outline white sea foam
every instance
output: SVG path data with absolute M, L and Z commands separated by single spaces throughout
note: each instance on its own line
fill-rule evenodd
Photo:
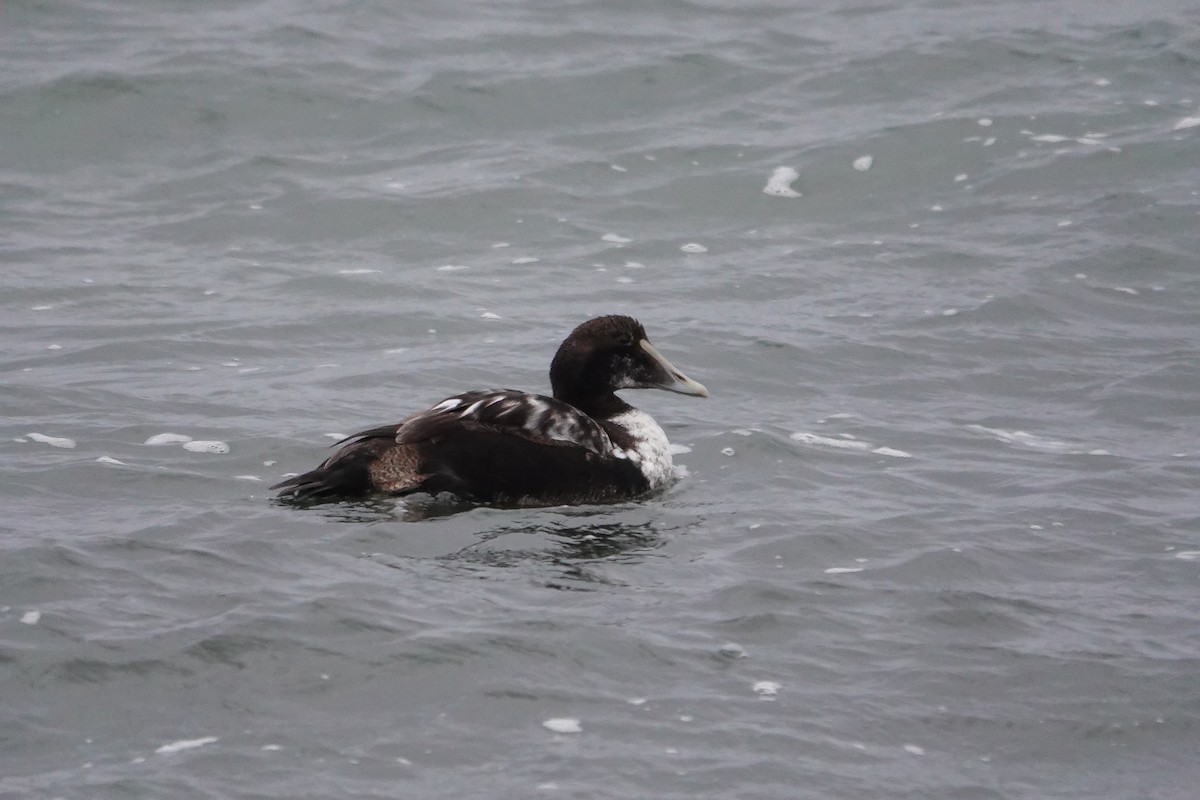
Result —
M 20 619 L 20 622 L 27 625 L 37 625 L 41 617 L 41 612 L 37 610 L 31 610 L 24 613 Z
M 916 755 L 923 755 L 925 752 L 924 748 L 914 744 L 904 744 L 903 749 L 907 752 Z
M 68 449 L 76 448 L 76 444 L 75 440 L 65 437 L 56 437 L 34 432 L 25 434 L 28 439 L 54 447 Z
M 344 269 L 338 270 L 338 274 L 343 275 L 352 275 L 375 274 L 381 273 L 382 271 L 378 269 L 364 268 L 355 268 L 353 269 Z
M 1041 451 L 1070 454 L 1111 455 L 1107 450 L 1085 448 L 1078 445 L 1041 436 L 1018 430 L 1007 430 L 992 428 L 976 424 L 966 425 L 967 429 L 986 434 L 1002 442 Z
M 718 651 L 721 655 L 730 658 L 740 659 L 747 657 L 747 653 L 743 647 L 736 643 L 730 642 L 721 645 Z
M 549 730 L 558 733 L 580 733 L 582 729 L 580 720 L 576 718 L 551 718 L 543 722 L 543 726 Z
M 831 567 L 824 570 L 825 574 L 845 574 L 862 572 L 864 568 L 860 567 Z
M 752 689 L 756 694 L 765 699 L 773 699 L 778 693 L 781 688 L 781 684 L 777 682 L 768 680 L 760 680 L 753 684 Z
M 195 739 L 185 740 L 180 740 L 162 745 L 155 750 L 155 754 L 173 754 L 185 750 L 198 748 L 219 741 L 218 737 L 212 736 L 208 736 Z
M 100 463 L 118 465 L 124 465 L 124 462 L 114 458 L 107 456 L 101 456 L 96 459 L 96 462 Z
M 863 172 L 868 171 L 873 165 L 873 157 L 870 155 L 865 155 L 857 158 L 852 162 L 853 169 Z
M 600 238 L 606 242 L 620 244 L 628 243 L 632 241 L 630 238 L 624 237 L 614 233 L 606 233 Z
M 680 247 L 681 251 L 692 254 L 704 253 L 708 251 L 707 247 L 698 243 L 686 243 Z
M 480 319 L 494 320 L 498 320 L 502 318 L 499 315 L 492 312 L 485 311 L 480 314 Z
M 469 269 L 464 265 L 447 264 L 436 267 L 437 271 L 449 272 Z
M 1031 137 L 1033 141 L 1048 143 L 1059 143 L 1069 141 L 1070 137 L 1054 134 L 1042 134 L 1040 135 L 1035 135 Z
M 1192 117 L 1185 117 L 1180 119 L 1173 125 L 1172 130 L 1182 130 L 1200 126 L 1200 116 L 1196 116 Z
M 876 454 L 899 458 L 913 458 L 912 454 L 902 450 L 882 446 L 873 449 L 872 452 Z
M 144 445 L 155 446 L 184 443 L 192 441 L 192 437 L 182 434 L 170 433 L 168 432 L 154 435 L 145 440 Z
M 800 431 L 789 434 L 791 439 L 806 445 L 864 452 L 868 451 L 878 455 L 900 458 L 913 458 L 912 454 L 905 451 L 885 446 L 877 446 L 870 442 L 857 439 L 853 435 L 844 433 L 837 438 L 804 431 Z M 835 414 L 821 420 L 840 418 L 854 415 L 844 414 Z
M 769 196 L 788 198 L 797 198 L 802 196 L 800 192 L 793 189 L 790 184 L 800 177 L 798 173 L 793 167 L 781 166 L 776 168 L 768 180 L 762 191 Z
M 522 265 L 540 262 L 540 259 L 536 257 L 527 257 L 517 257 L 512 259 L 511 262 L 514 265 Z
M 183 443 L 184 449 L 193 452 L 218 454 L 222 454 L 230 452 L 230 448 L 228 444 L 224 442 L 216 440 L 195 440 Z

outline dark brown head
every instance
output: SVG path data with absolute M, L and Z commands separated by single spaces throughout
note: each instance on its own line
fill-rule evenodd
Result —
M 605 397 L 620 389 L 633 388 L 654 388 L 707 398 L 709 394 L 704 386 L 690 379 L 668 361 L 650 344 L 643 327 L 638 321 L 628 316 L 611 315 L 592 319 L 576 327 L 559 348 L 551 364 L 550 376 L 554 397 L 579 406 L 591 400 Z

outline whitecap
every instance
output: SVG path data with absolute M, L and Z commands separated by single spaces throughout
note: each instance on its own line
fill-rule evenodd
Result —
M 865 155 L 857 158 L 852 162 L 853 169 L 863 172 L 868 171 L 873 165 L 873 157 L 870 155 Z
M 781 687 L 780 683 L 768 680 L 761 680 L 754 683 L 752 689 L 754 692 L 765 699 L 772 699 L 777 695 Z
M 988 427 L 976 424 L 966 425 L 967 429 L 986 434 L 1001 442 L 1025 447 L 1036 450 L 1070 454 L 1111 455 L 1107 451 L 1101 450 L 1084 448 L 1067 442 L 1056 440 L 1019 430 L 1006 430 Z
M 37 610 L 31 610 L 24 613 L 20 619 L 20 622 L 27 625 L 37 625 L 41 617 L 41 612 Z
M 809 432 L 795 432 L 790 435 L 791 439 L 806 444 L 824 446 L 843 449 L 866 450 L 871 449 L 871 444 L 865 441 L 826 437 Z
M 578 733 L 582 731 L 581 723 L 579 719 L 575 718 L 551 718 L 543 722 L 543 726 L 549 730 L 558 733 Z
M 169 433 L 162 433 L 150 437 L 144 441 L 143 445 L 156 446 L 184 443 L 192 441 L 192 437 L 183 434 Z
M 872 452 L 876 454 L 899 458 L 913 458 L 912 454 L 902 450 L 881 446 L 872 450 Z
M 614 233 L 606 233 L 600 238 L 606 242 L 620 244 L 628 243 L 632 241 L 630 238 L 624 237 Z
M 230 452 L 230 448 L 228 444 L 224 442 L 216 440 L 195 440 L 183 443 L 184 449 L 193 452 L 220 454 L 224 454 Z
M 793 167 L 781 166 L 776 168 L 768 180 L 762 191 L 769 196 L 788 198 L 797 198 L 802 196 L 800 192 L 791 188 L 791 183 L 798 179 L 799 174 Z
M 540 262 L 540 259 L 536 257 L 517 257 L 512 259 L 511 262 L 514 265 L 521 265 Z
M 1185 117 L 1180 119 L 1173 125 L 1172 130 L 1181 130 L 1190 128 L 1200 126 L 1200 116 L 1194 117 Z
M 687 243 L 680 247 L 682 252 L 695 254 L 708 252 L 708 247 L 698 243 Z
M 96 462 L 100 463 L 118 465 L 124 465 L 124 462 L 114 458 L 107 456 L 101 456 L 96 459 Z
M 825 574 L 845 574 L 862 572 L 865 569 L 861 567 L 831 567 L 824 570 Z
M 180 740 L 162 745 L 155 750 L 155 754 L 171 754 L 185 750 L 198 748 L 218 741 L 218 737 L 212 736 L 201 737 L 201 738 L 186 740 Z
M 65 437 L 58 437 L 50 436 L 35 432 L 25 434 L 28 439 L 54 447 L 68 449 L 76 448 L 75 440 Z

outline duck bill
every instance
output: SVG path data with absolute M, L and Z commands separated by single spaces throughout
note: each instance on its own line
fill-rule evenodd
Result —
M 640 346 L 655 364 L 660 374 L 656 380 L 643 385 L 648 388 L 656 388 L 687 395 L 709 398 L 709 391 L 701 384 L 689 378 L 681 371 L 675 367 L 646 340 L 642 338 L 639 342 Z

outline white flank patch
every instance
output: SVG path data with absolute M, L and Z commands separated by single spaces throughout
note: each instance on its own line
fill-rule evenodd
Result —
M 155 750 L 155 753 L 164 755 L 176 753 L 185 750 L 198 748 L 218 741 L 218 737 L 212 736 L 208 736 L 195 739 L 185 740 L 180 740 L 162 745 Z
M 551 718 L 543 722 L 543 726 L 549 730 L 558 733 L 580 733 L 582 729 L 580 720 L 576 718 Z
M 76 447 L 76 442 L 72 439 L 64 437 L 54 437 L 35 432 L 26 434 L 27 438 L 33 441 L 60 448 L 71 449 Z
M 762 191 L 769 196 L 788 198 L 797 198 L 802 196 L 800 192 L 791 188 L 791 183 L 798 179 L 799 175 L 795 169 L 787 166 L 781 166 L 776 168 L 768 180 Z

